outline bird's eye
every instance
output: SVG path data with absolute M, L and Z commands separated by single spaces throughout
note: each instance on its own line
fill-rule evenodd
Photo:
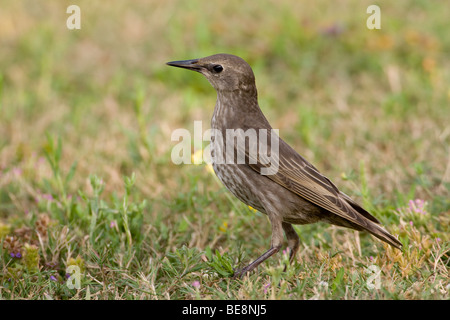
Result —
M 214 65 L 212 68 L 215 73 L 221 73 L 219 72 L 223 71 L 223 67 L 220 65 Z

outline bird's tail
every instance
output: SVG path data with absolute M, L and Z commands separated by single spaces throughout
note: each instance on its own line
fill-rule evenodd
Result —
M 378 224 L 370 221 L 365 229 L 366 230 L 373 235 L 383 241 L 400 250 L 402 249 L 402 244 L 399 240 Z
M 373 216 L 352 199 L 342 192 L 340 192 L 341 197 L 343 197 L 346 201 L 359 215 L 364 221 L 364 223 L 359 225 L 354 229 L 361 230 L 365 230 L 369 232 L 376 237 L 385 242 L 391 245 L 396 248 L 401 250 L 402 243 L 381 226 L 380 221 Z

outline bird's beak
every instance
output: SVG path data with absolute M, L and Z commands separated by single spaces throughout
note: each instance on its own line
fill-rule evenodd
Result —
M 176 67 L 183 68 L 199 72 L 201 72 L 202 67 L 200 63 L 199 65 L 199 59 L 193 59 L 191 60 L 185 60 L 168 62 L 166 63 L 167 65 Z

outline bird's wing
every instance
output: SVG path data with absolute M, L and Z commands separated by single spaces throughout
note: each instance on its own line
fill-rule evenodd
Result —
M 276 136 L 278 140 L 279 144 L 277 153 L 276 148 L 271 148 L 270 137 L 266 140 L 270 143 L 266 152 L 261 153 L 249 152 L 251 149 L 248 144 L 236 143 L 234 148 L 239 152 L 245 152 L 247 164 L 254 170 L 260 174 L 264 174 L 270 179 L 307 200 L 331 212 L 364 228 L 368 228 L 371 222 L 379 223 L 380 222 L 350 198 L 339 190 L 328 178 L 323 175 L 311 164 L 294 150 L 284 141 Z M 273 171 L 267 169 L 272 166 Z

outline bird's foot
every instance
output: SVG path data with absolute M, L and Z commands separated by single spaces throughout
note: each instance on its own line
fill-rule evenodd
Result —
M 236 280 L 237 279 L 242 279 L 245 275 L 247 273 L 253 270 L 253 268 L 249 268 L 252 266 L 250 265 L 249 265 L 245 267 L 240 269 L 236 269 L 232 270 L 234 271 L 232 278 L 232 279 Z

